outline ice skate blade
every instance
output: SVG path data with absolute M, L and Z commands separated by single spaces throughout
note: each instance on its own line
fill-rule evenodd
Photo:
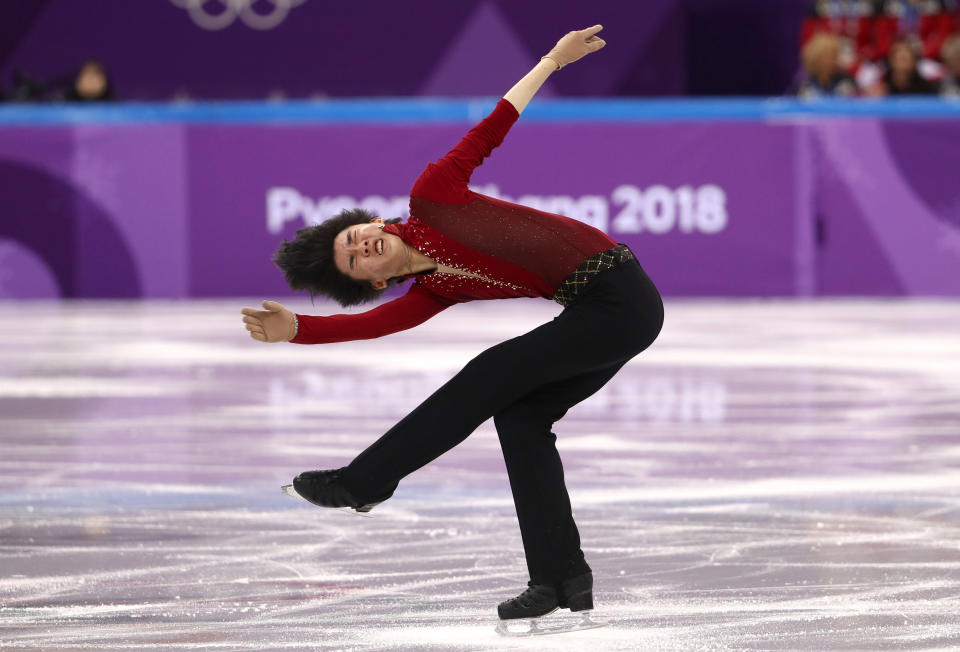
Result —
M 606 626 L 607 622 L 594 620 L 590 616 L 589 610 L 551 618 L 547 616 L 531 619 L 521 619 L 501 620 L 496 627 L 496 632 L 502 636 L 513 637 L 519 637 L 566 633 L 602 627 Z
M 374 516 L 367 512 L 362 512 L 350 507 L 340 507 L 336 508 L 325 508 L 349 513 L 354 515 L 368 518 L 372 518 Z M 298 493 L 297 493 L 292 484 L 281 486 L 282 492 L 289 496 L 305 501 L 312 505 L 314 503 L 310 503 Z

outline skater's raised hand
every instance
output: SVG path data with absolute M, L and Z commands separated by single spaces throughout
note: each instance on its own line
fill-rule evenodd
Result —
M 518 113 L 522 114 L 527 105 L 550 75 L 564 66 L 577 60 L 589 53 L 600 49 L 606 45 L 605 41 L 595 35 L 602 29 L 602 25 L 596 25 L 587 29 L 570 32 L 558 41 L 556 45 L 548 54 L 543 56 L 534 68 L 522 78 L 504 95 L 504 99 L 514 106 Z
M 555 62 L 558 70 L 590 53 L 598 50 L 605 46 L 605 41 L 595 35 L 602 29 L 602 25 L 596 25 L 582 30 L 572 31 L 559 40 L 554 48 L 542 58 L 547 58 Z
M 295 315 L 278 302 L 266 300 L 262 302 L 263 310 L 258 310 L 246 307 L 242 309 L 243 321 L 252 338 L 262 342 L 275 342 L 288 341 L 295 337 L 297 329 Z

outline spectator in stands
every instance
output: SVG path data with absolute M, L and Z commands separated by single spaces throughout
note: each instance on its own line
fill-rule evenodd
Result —
M 5 99 L 16 102 L 36 102 L 44 100 L 48 91 L 48 85 L 29 74 L 16 69 L 13 73 L 13 86 Z
M 114 99 L 114 91 L 105 67 L 101 62 L 94 60 L 87 60 L 81 66 L 72 83 L 63 96 L 66 101 L 87 102 L 109 101 Z
M 875 96 L 915 94 L 933 94 L 937 92 L 938 86 L 921 75 L 917 67 L 918 57 L 911 40 L 903 38 L 894 42 L 890 49 L 886 70 L 882 78 L 870 89 L 869 94 Z
M 872 44 L 874 7 L 871 1 L 855 0 L 812 0 L 809 12 L 802 25 L 801 36 L 801 49 L 806 46 L 815 35 L 822 32 L 832 33 L 840 38 L 840 62 L 844 69 L 855 72 L 861 61 L 870 61 L 873 57 Z
M 944 64 L 944 76 L 940 85 L 940 95 L 948 97 L 960 97 L 960 33 L 949 38 L 944 44 L 941 52 Z
M 840 38 L 833 34 L 825 32 L 821 32 L 812 36 L 802 52 L 802 59 L 806 77 L 797 94 L 805 98 L 831 95 L 836 96 L 848 96 L 855 95 L 857 90 L 855 82 L 841 67 L 839 61 L 841 44 Z
M 874 8 L 872 22 L 872 46 L 874 58 L 878 60 L 890 56 L 894 43 L 909 35 L 919 40 L 919 52 L 915 53 L 918 58 L 936 60 L 940 58 L 942 45 L 954 29 L 954 23 L 957 12 L 957 0 L 873 0 Z

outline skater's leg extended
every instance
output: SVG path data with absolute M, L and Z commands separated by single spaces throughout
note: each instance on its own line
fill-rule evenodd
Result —
M 345 504 L 341 496 L 349 496 L 351 506 L 380 502 L 391 495 L 401 479 L 460 443 L 481 424 L 507 405 L 541 385 L 582 372 L 584 368 L 610 356 L 619 359 L 630 356 L 627 346 L 612 346 L 609 339 L 601 341 L 599 346 L 592 347 L 582 342 L 581 315 L 568 309 L 555 319 L 525 334 L 494 346 L 479 354 L 458 373 L 359 455 L 346 467 L 336 470 L 333 484 L 327 481 L 331 476 L 329 471 L 310 471 L 300 474 L 293 483 L 299 494 L 314 504 L 329 506 Z M 302 491 L 298 486 L 306 484 L 316 488 Z M 578 355 L 563 355 L 568 350 L 575 350 Z
M 492 347 L 476 357 L 461 371 L 343 469 L 343 484 L 361 501 L 370 501 L 394 491 L 400 479 L 431 461 L 462 441 L 483 422 L 539 387 L 624 362 L 648 346 L 659 332 L 663 317 L 659 295 L 638 265 L 625 264 L 600 275 L 578 300 L 553 320 L 525 334 Z

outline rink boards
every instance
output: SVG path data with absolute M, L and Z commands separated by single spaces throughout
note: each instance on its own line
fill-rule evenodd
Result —
M 960 287 L 960 196 L 954 173 L 960 166 L 960 103 L 926 101 L 806 104 L 788 100 L 642 101 L 542 101 L 532 106 L 473 179 L 474 190 L 584 220 L 630 246 L 665 294 L 675 296 L 959 295 Z M 129 106 L 85 109 L 11 106 L 0 109 L 0 180 L 4 187 L 5 214 L 0 223 L 0 297 L 207 297 L 287 294 L 282 278 L 269 260 L 282 239 L 345 208 L 365 207 L 386 217 L 407 215 L 409 189 L 427 163 L 440 157 L 494 105 L 491 101 L 396 100 Z

